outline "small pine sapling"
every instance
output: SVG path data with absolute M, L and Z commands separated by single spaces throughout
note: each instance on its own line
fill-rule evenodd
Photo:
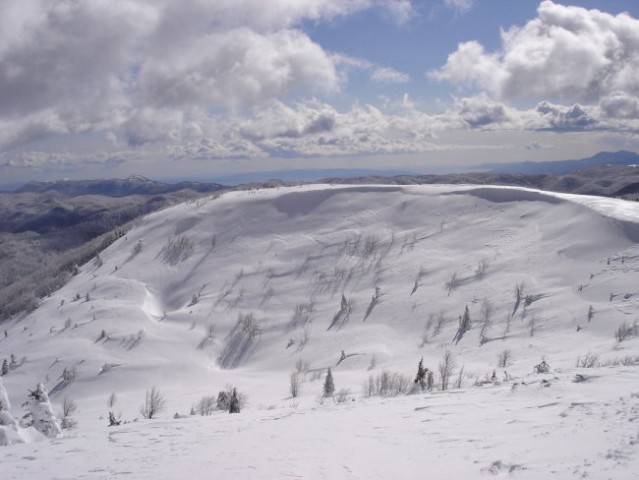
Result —
M 231 414 L 236 413 L 240 413 L 240 401 L 238 397 L 237 391 L 234 387 L 233 389 L 229 404 L 229 413 Z
M 427 388 L 426 382 L 426 378 L 428 373 L 428 369 L 423 367 L 423 357 L 419 360 L 416 376 L 414 380 L 414 384 L 419 386 L 419 388 L 423 391 Z
M 330 397 L 334 395 L 335 389 L 334 381 L 330 367 L 329 366 L 323 387 L 323 396 L 326 397 Z

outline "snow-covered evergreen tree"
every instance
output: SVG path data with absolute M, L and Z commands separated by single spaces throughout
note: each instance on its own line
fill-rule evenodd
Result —
M 7 360 L 8 359 L 4 359 L 2 364 L 1 375 L 7 375 L 9 372 L 9 364 Z
M 54 438 L 61 433 L 61 427 L 53 411 L 52 405 L 49 400 L 47 391 L 43 384 L 39 383 L 35 390 L 29 393 L 29 397 L 25 405 L 28 413 L 23 418 L 24 421 L 23 426 L 32 426 L 47 437 Z
M 4 446 L 19 443 L 24 443 L 24 440 L 21 435 L 18 423 L 8 411 L 11 407 L 7 392 L 0 376 L 0 446 Z
M 323 393 L 324 397 L 329 397 L 333 395 L 335 390 L 334 382 L 332 374 L 330 367 L 328 369 L 323 388 Z
M 0 411 L 6 410 L 8 411 L 11 407 L 9 400 L 8 394 L 4 386 L 2 379 L 0 377 Z

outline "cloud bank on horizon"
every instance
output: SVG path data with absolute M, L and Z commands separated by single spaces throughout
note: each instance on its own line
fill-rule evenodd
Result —
M 88 167 L 134 171 L 145 162 L 159 172 L 164 164 L 196 160 L 207 166 L 234 159 L 267 163 L 268 159 L 349 158 L 381 154 L 392 164 L 393 155 L 483 148 L 493 140 L 516 134 L 521 152 L 544 151 L 544 145 L 585 142 L 639 148 L 639 25 L 633 1 L 616 2 L 619 12 L 605 12 L 608 2 L 592 0 L 565 5 L 551 0 L 520 2 L 529 6 L 530 15 L 524 19 L 497 7 L 470 0 L 275 0 L 267 2 L 259 0 L 6 0 L 0 4 L 0 170 L 6 178 L 26 178 L 46 172 L 81 172 Z M 397 55 L 378 55 L 386 43 L 393 43 Z M 355 39 L 340 45 L 339 36 Z

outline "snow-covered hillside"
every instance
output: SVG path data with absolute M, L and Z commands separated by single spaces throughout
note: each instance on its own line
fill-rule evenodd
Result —
M 89 264 L 65 287 L 44 301 L 34 314 L 0 325 L 0 360 L 14 354 L 18 363 L 2 378 L 17 418 L 28 391 L 43 381 L 55 406 L 72 397 L 78 405 L 78 425 L 57 439 L 0 448 L 1 478 L 37 478 L 46 469 L 50 478 L 202 478 L 424 478 L 463 478 L 507 474 L 520 478 L 637 478 L 639 473 L 639 339 L 635 325 L 639 303 L 639 205 L 630 202 L 502 187 L 416 186 L 342 186 L 317 185 L 230 193 L 152 213 Z M 395 397 L 366 397 L 368 380 L 386 371 L 414 378 L 420 358 L 434 373 L 434 391 Z M 241 415 L 188 416 L 203 396 L 214 396 L 229 383 L 248 396 Z M 107 428 L 107 397 L 115 391 L 123 420 L 136 419 L 147 390 L 155 386 L 166 396 L 167 409 L 156 418 Z M 456 362 L 448 390 L 442 392 L 438 366 L 447 351 Z M 343 403 L 322 398 L 323 379 L 330 366 Z M 291 398 L 290 375 L 300 369 L 300 396 Z M 467 306 L 473 326 L 465 331 L 458 328 Z M 547 375 L 532 372 L 543 359 L 552 367 Z M 614 337 L 623 324 L 629 329 L 621 343 Z M 596 368 L 577 366 L 588 354 Z

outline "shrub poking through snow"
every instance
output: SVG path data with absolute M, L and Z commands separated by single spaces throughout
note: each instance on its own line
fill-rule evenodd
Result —
M 351 390 L 347 388 L 342 388 L 336 393 L 334 397 L 335 403 L 340 404 L 342 404 L 348 402 L 351 398 Z
M 577 362 L 577 367 L 582 368 L 594 368 L 600 366 L 599 357 L 597 354 L 589 353 L 582 357 L 578 357 Z
M 534 370 L 537 374 L 549 373 L 550 369 L 550 367 L 548 363 L 547 363 L 545 359 L 542 359 L 542 363 L 535 365 Z
M 48 392 L 42 383 L 39 383 L 35 390 L 29 392 L 28 399 L 25 403 L 27 414 L 22 418 L 21 426 L 25 428 L 31 426 L 44 435 L 49 438 L 54 438 L 61 433 L 61 428 L 57 418 L 53 412 L 53 409 L 48 397 Z
M 384 370 L 376 376 L 370 375 L 364 385 L 364 396 L 368 397 L 375 396 L 389 397 L 408 394 L 413 384 L 412 378 L 397 372 L 391 372 Z M 427 389 L 428 387 L 428 376 L 427 374 Z
M 118 417 L 113 413 L 113 409 L 117 402 L 117 396 L 115 392 L 112 392 L 107 400 L 107 405 L 109 408 L 109 427 L 114 426 L 120 425 L 122 423 L 119 417 Z
M 111 410 L 109 413 L 109 427 L 113 426 L 117 426 L 121 424 L 122 422 L 118 417 L 117 419 L 115 415 Z

